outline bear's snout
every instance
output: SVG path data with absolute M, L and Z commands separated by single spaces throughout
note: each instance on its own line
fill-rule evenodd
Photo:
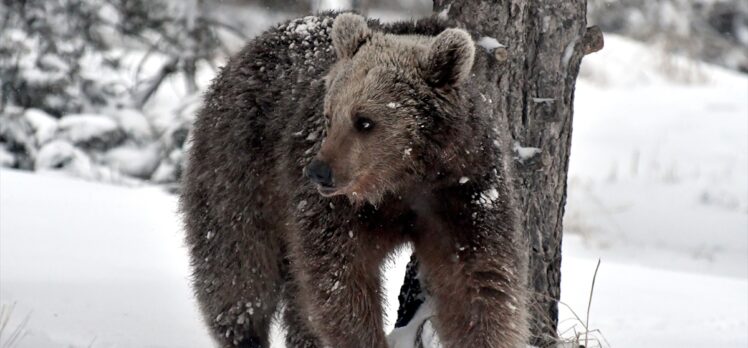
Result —
M 314 183 L 323 187 L 329 188 L 333 187 L 333 181 L 332 170 L 330 166 L 325 162 L 318 159 L 314 159 L 304 170 L 305 176 L 311 180 Z

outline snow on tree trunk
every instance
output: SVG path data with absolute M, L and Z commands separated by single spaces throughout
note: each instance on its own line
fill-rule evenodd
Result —
M 474 33 L 481 35 L 478 44 L 495 55 L 498 62 L 482 81 L 490 81 L 482 88 L 497 114 L 504 115 L 513 137 L 515 156 L 517 197 L 524 230 L 529 242 L 530 256 L 528 275 L 530 323 L 533 336 L 530 344 L 541 347 L 551 347 L 557 339 L 558 307 L 560 284 L 562 222 L 566 197 L 568 164 L 571 136 L 574 88 L 583 54 L 599 50 L 602 44 L 602 37 L 598 30 L 586 30 L 586 0 L 557 1 L 553 0 L 500 0 L 490 1 L 468 0 L 434 0 L 434 12 L 441 16 L 450 18 Z M 418 303 L 408 303 L 407 299 L 419 296 L 407 296 L 401 303 L 401 312 L 411 316 Z M 412 281 L 406 277 L 405 293 Z

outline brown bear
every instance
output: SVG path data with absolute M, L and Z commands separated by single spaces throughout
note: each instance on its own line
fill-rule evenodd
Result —
M 482 72 L 492 67 L 491 56 L 478 49 L 468 33 L 436 18 L 382 25 L 351 13 L 329 13 L 282 23 L 259 36 L 227 63 L 213 83 L 195 122 L 181 199 L 194 274 L 194 287 L 200 306 L 216 340 L 224 347 L 269 347 L 269 326 L 280 310 L 288 347 L 388 347 L 383 330 L 381 265 L 400 246 L 411 244 L 420 263 L 420 277 L 433 301 L 435 316 L 432 320 L 444 347 L 516 347 L 524 345 L 527 335 L 524 281 L 526 252 L 516 221 L 508 160 L 507 131 L 481 91 L 486 85 Z

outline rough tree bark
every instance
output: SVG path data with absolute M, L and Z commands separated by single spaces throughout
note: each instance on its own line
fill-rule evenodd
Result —
M 519 207 L 524 231 L 529 243 L 529 270 L 528 275 L 530 323 L 533 337 L 529 343 L 539 347 L 551 347 L 557 341 L 558 303 L 560 295 L 560 278 L 562 222 L 566 197 L 568 163 L 571 137 L 574 89 L 583 54 L 602 49 L 602 36 L 597 28 L 586 29 L 586 0 L 496 0 L 492 1 L 468 0 L 434 0 L 434 12 L 447 16 L 477 36 L 495 38 L 504 46 L 493 50 L 498 62 L 495 70 L 487 72 L 484 94 L 490 98 L 494 112 L 505 117 L 511 131 L 515 148 L 516 181 Z M 409 306 L 418 305 L 420 288 L 417 281 L 412 279 L 417 272 L 411 271 L 407 276 L 401 298 L 401 308 L 398 324 L 403 325 L 408 319 Z

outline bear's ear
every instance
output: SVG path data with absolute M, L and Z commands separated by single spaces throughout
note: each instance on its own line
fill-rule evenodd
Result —
M 365 18 L 359 15 L 351 13 L 342 13 L 336 17 L 332 27 L 332 41 L 339 59 L 350 58 L 354 55 L 361 45 L 365 43 L 369 38 L 371 34 Z
M 465 31 L 461 29 L 450 28 L 445 30 L 436 37 L 428 50 L 421 63 L 422 69 L 426 81 L 433 86 L 439 88 L 449 86 L 457 86 L 469 78 L 473 63 L 475 52 L 474 42 L 469 34 Z

